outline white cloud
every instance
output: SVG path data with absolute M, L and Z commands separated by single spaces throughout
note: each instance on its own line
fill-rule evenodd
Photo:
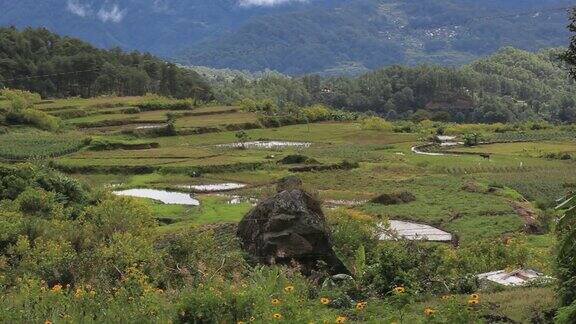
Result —
M 242 6 L 273 6 L 286 3 L 293 2 L 305 2 L 308 0 L 239 0 L 239 5 Z
M 98 11 L 97 15 L 99 19 L 103 22 L 109 22 L 118 23 L 122 21 L 126 14 L 126 10 L 122 10 L 118 7 L 119 6 L 115 4 L 107 9 L 103 7 Z
M 91 14 L 91 10 L 90 5 L 85 5 L 81 3 L 76 0 L 68 0 L 67 3 L 67 10 L 72 13 L 80 17 L 84 18 L 90 15 Z

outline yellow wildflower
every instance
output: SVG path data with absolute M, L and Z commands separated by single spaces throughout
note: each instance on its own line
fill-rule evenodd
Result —
M 468 302 L 469 305 L 474 306 L 478 305 L 481 302 L 477 299 L 469 299 Z
M 434 315 L 435 311 L 435 310 L 429 307 L 428 307 L 426 308 L 425 308 L 424 312 L 425 316 L 429 317 Z
M 290 285 L 289 285 L 285 287 L 284 290 L 285 292 L 289 293 L 293 291 L 294 290 L 294 286 Z
M 405 288 L 402 286 L 398 286 L 393 289 L 394 293 L 398 294 L 402 294 L 405 293 Z
M 367 302 L 358 302 L 356 305 L 356 309 L 359 310 L 364 310 L 367 306 Z
M 275 305 L 279 305 L 281 302 L 279 299 L 275 298 L 271 300 L 271 304 Z
M 61 292 L 61 291 L 63 287 L 62 285 L 58 284 L 57 284 L 53 286 L 51 290 L 53 290 L 51 291 L 57 293 Z
M 320 303 L 324 305 L 328 305 L 330 303 L 330 299 L 326 298 L 327 297 L 323 297 L 321 298 L 320 299 Z
M 281 319 L 282 317 L 283 316 L 279 313 L 274 313 L 273 316 L 273 318 L 277 319 Z
M 345 322 L 347 318 L 344 316 L 338 316 L 336 319 L 336 323 L 339 324 L 345 323 Z

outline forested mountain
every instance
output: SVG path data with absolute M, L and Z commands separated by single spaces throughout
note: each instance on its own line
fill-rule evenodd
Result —
M 4 87 L 26 89 L 40 94 L 44 97 L 58 97 L 79 96 L 88 97 L 105 94 L 125 95 L 142 95 L 148 92 L 152 92 L 174 97 L 185 98 L 191 97 L 206 100 L 211 98 L 210 88 L 197 73 L 166 62 L 149 54 L 134 52 L 127 53 L 117 48 L 109 50 L 98 49 L 89 44 L 77 39 L 66 37 L 61 37 L 46 30 L 28 28 L 21 31 L 14 28 L 0 28 L 0 88 Z
M 561 8 L 573 5 L 571 0 L 404 0 L 275 0 L 172 0 L 116 0 L 112 1 L 78 0 L 13 1 L 0 0 L 0 24 L 22 26 L 32 25 L 43 26 L 62 34 L 78 36 L 98 46 L 142 50 L 177 59 L 185 64 L 259 71 L 267 68 L 290 74 L 321 72 L 325 74 L 354 74 L 391 64 L 414 64 L 427 62 L 454 65 L 470 62 L 476 58 L 491 53 L 504 46 L 533 50 L 567 44 L 566 13 Z
M 214 82 L 216 97 L 223 102 L 232 102 L 247 98 L 259 100 L 272 100 L 281 107 L 290 107 L 292 103 L 303 105 L 323 103 L 333 107 L 357 111 L 373 112 L 391 119 L 429 119 L 459 122 L 512 122 L 528 120 L 545 120 L 553 122 L 576 122 L 576 85 L 559 59 L 560 50 L 546 50 L 536 53 L 532 53 L 512 48 L 504 48 L 493 55 L 459 68 L 454 68 L 430 65 L 410 66 L 392 66 L 367 73 L 357 77 L 339 77 L 323 78 L 312 75 L 297 78 L 293 78 L 271 74 L 252 81 L 237 77 L 231 81 Z

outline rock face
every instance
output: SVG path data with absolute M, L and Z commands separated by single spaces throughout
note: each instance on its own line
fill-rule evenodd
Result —
M 307 275 L 320 268 L 319 260 L 325 263 L 329 274 L 350 273 L 334 253 L 330 240 L 330 236 L 321 207 L 320 202 L 315 199 L 308 193 L 301 188 L 302 181 L 296 177 L 289 177 L 279 181 L 276 195 L 260 203 L 245 216 L 239 225 L 237 233 L 244 249 L 260 263 L 269 264 L 290 264 L 296 261 L 301 267 L 301 272 Z

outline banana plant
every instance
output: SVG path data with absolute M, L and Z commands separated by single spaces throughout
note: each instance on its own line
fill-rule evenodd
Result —
M 559 205 L 557 209 L 565 211 L 558 223 L 557 229 L 560 238 L 557 263 L 559 272 L 559 278 L 561 282 L 561 287 L 562 303 L 565 305 L 571 305 L 576 299 L 576 292 L 574 288 L 576 288 L 576 195 L 572 195 Z

